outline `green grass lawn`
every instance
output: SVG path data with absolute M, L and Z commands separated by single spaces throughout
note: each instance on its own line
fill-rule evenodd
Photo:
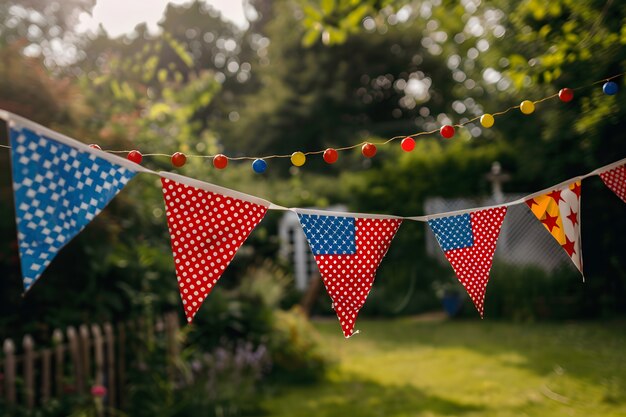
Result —
M 361 320 L 356 324 L 361 333 L 345 341 L 337 322 L 322 322 L 314 324 L 320 332 L 325 351 L 335 362 L 324 381 L 314 386 L 295 386 L 284 388 L 264 400 L 263 407 L 268 416 L 493 416 L 582 416 L 626 416 L 626 323 L 605 324 L 597 323 L 514 324 L 472 321 L 421 322 L 411 318 L 389 321 L 373 321 Z

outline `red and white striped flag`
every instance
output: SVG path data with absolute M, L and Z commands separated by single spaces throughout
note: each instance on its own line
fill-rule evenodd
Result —
M 258 198 L 170 173 L 160 173 L 161 177 L 166 208 L 167 218 L 180 293 L 188 322 L 192 322 L 194 316 L 223 273 L 241 246 L 266 213 L 270 203 Z

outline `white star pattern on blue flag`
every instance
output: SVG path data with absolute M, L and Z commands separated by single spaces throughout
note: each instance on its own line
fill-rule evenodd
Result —
M 37 280 L 59 251 L 66 244 L 75 236 L 107 205 L 135 174 L 135 172 L 112 163 L 89 152 L 82 151 L 59 142 L 42 136 L 28 129 L 22 128 L 11 128 L 12 163 L 13 179 L 19 247 L 25 292 Z
M 314 255 L 335 255 L 356 254 L 355 221 L 353 217 L 347 217 L 300 214 L 298 215 L 305 234 L 310 245 Z
M 428 221 L 429 226 L 431 227 L 441 247 L 444 252 L 449 250 L 465 248 L 473 246 L 473 236 L 470 215 L 466 213 L 461 215 L 432 219 Z

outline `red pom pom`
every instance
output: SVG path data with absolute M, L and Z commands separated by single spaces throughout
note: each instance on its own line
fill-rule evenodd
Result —
M 374 157 L 377 151 L 377 149 L 375 145 L 370 143 L 365 143 L 362 147 L 362 153 L 366 158 L 370 158 Z
M 444 138 L 449 139 L 453 137 L 455 132 L 455 130 L 453 126 L 449 125 L 445 125 L 440 128 L 440 133 Z
M 185 154 L 180 152 L 177 152 L 172 155 L 171 160 L 173 166 L 177 167 L 181 167 L 185 165 L 187 158 Z
M 135 150 L 132 151 L 128 153 L 127 159 L 138 164 L 140 164 L 142 160 L 143 156 L 139 151 Z
M 560 90 L 558 94 L 559 98 L 562 102 L 569 102 L 573 99 L 574 95 L 574 91 L 568 88 L 564 88 Z
M 97 144 L 90 144 L 89 147 L 94 149 L 101 150 L 102 150 L 100 146 Z
M 338 159 L 338 153 L 335 149 L 329 148 L 325 150 L 323 154 L 323 158 L 326 163 L 331 164 L 335 163 Z
M 403 139 L 401 143 L 401 146 L 404 151 L 409 152 L 413 150 L 415 146 L 415 141 L 414 139 L 410 137 L 407 137 Z
M 218 154 L 214 156 L 213 160 L 213 164 L 215 168 L 220 169 L 225 169 L 228 164 L 228 159 L 225 155 L 221 154 Z

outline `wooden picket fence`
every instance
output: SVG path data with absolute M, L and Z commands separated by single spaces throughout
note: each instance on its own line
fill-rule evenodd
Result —
M 71 393 L 90 394 L 92 386 L 102 386 L 106 388 L 105 404 L 108 409 L 123 409 L 125 404 L 126 381 L 128 358 L 141 358 L 141 351 L 128 351 L 138 348 L 137 338 L 148 337 L 165 337 L 166 352 L 170 366 L 169 377 L 174 378 L 173 364 L 181 351 L 178 340 L 179 320 L 176 313 L 169 313 L 155 321 L 154 328 L 148 328 L 141 320 L 132 322 L 120 323 L 114 327 L 111 323 L 87 325 L 83 324 L 77 328 L 70 326 L 64 332 L 59 329 L 54 330 L 52 337 L 52 346 L 36 349 L 33 337 L 29 335 L 23 336 L 20 353 L 13 339 L 5 339 L 2 345 L 3 354 L 0 363 L 0 370 L 3 374 L 0 380 L 0 396 L 8 406 L 18 405 L 31 410 L 44 405 L 52 398 L 60 399 Z

